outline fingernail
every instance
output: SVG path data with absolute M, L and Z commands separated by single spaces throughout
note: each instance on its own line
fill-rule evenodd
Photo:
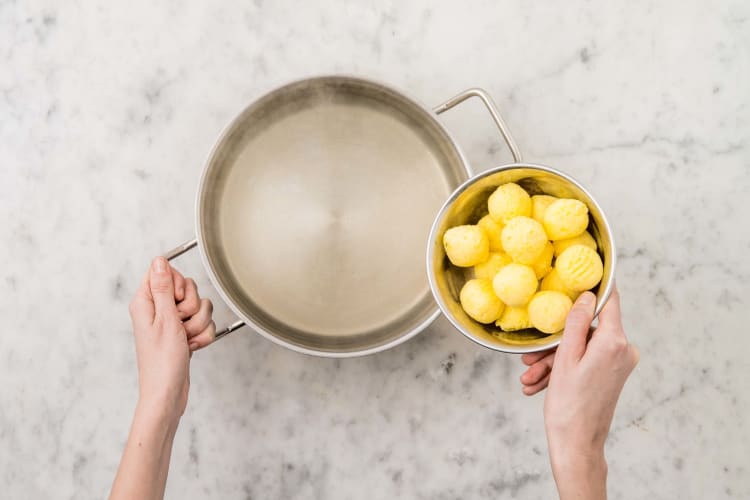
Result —
M 198 347 L 198 343 L 193 342 L 189 344 L 189 348 L 191 351 L 195 351 Z
M 589 306 L 593 304 L 595 300 L 595 296 L 593 293 L 589 292 L 585 292 L 579 297 L 578 301 L 581 305 L 585 306 Z
M 165 273 L 167 269 L 166 268 L 166 261 L 163 257 L 159 257 L 154 260 L 153 264 L 153 268 L 154 272 L 159 273 Z

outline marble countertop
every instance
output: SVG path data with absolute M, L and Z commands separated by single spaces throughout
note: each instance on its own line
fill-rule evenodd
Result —
M 554 166 L 578 178 L 595 193 L 609 216 L 619 244 L 619 280 L 628 335 L 641 349 L 642 359 L 622 395 L 608 444 L 611 499 L 750 498 L 750 362 L 750 333 L 747 328 L 750 239 L 750 5 L 740 0 L 709 4 L 697 1 L 569 2 L 284 2 L 55 2 L 0 2 L 0 238 L 0 488 L 3 498 L 102 498 L 108 491 L 125 440 L 137 392 L 135 360 L 126 305 L 150 258 L 193 236 L 192 206 L 202 163 L 222 127 L 246 104 L 280 83 L 310 75 L 343 72 L 387 81 L 432 105 L 468 87 L 481 86 L 494 96 L 527 159 Z M 353 360 L 316 359 L 290 352 L 245 329 L 194 356 L 189 406 L 176 439 L 166 498 L 293 499 L 365 498 L 444 499 L 503 498 L 545 499 L 555 496 L 543 434 L 542 397 L 523 398 L 517 381 L 522 369 L 517 357 L 489 352 L 463 338 L 442 318 L 419 337 L 385 353 Z M 445 118 L 473 165 L 482 170 L 510 159 L 479 104 L 469 105 Z M 218 302 L 196 255 L 178 263 Z M 217 323 L 231 321 L 227 307 L 217 306 Z

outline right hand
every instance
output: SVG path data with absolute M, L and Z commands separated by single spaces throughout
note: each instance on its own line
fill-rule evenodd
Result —
M 604 457 L 604 445 L 620 393 L 627 379 L 639 360 L 638 349 L 628 342 L 622 326 L 619 295 L 616 288 L 599 316 L 599 324 L 589 338 L 589 329 L 593 320 L 596 298 L 590 291 L 581 295 L 568 316 L 560 345 L 550 362 L 552 366 L 544 406 L 545 425 L 553 471 L 562 498 L 605 498 L 606 464 Z M 583 491 L 592 486 L 599 494 L 588 495 Z M 600 483 L 587 485 L 587 478 Z

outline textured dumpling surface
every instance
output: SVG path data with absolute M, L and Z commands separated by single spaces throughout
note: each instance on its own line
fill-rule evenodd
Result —
M 500 252 L 491 252 L 487 261 L 483 263 L 474 266 L 474 274 L 476 278 L 482 278 L 492 280 L 502 267 L 512 262 L 512 259 L 507 254 Z
M 588 208 L 583 202 L 573 199 L 559 199 L 547 207 L 544 216 L 544 228 L 550 239 L 557 240 L 571 238 L 579 235 L 585 231 L 588 225 Z
M 585 231 L 578 236 L 571 238 L 554 241 L 554 255 L 559 256 L 564 250 L 573 245 L 580 244 L 587 246 L 593 250 L 597 250 L 597 243 L 588 231 Z
M 512 306 L 525 306 L 533 296 L 537 289 L 538 283 L 534 271 L 530 266 L 514 263 L 503 266 L 493 280 L 493 287 L 496 295 L 506 304 Z
M 531 197 L 532 207 L 532 213 L 531 217 L 536 220 L 541 224 L 545 223 L 544 222 L 544 215 L 548 207 L 554 202 L 558 200 L 556 197 L 548 195 L 535 195 Z
M 489 242 L 489 248 L 491 252 L 498 252 L 503 251 L 501 237 L 501 233 L 503 225 L 494 220 L 490 215 L 486 215 L 477 222 L 477 226 L 483 229 L 487 235 Z
M 514 217 L 521 216 L 530 217 L 532 208 L 531 199 L 527 192 L 520 185 L 513 183 L 507 183 L 498 187 L 490 196 L 488 200 L 488 207 L 490 216 L 500 223 L 505 224 Z
M 460 293 L 460 303 L 465 312 L 473 319 L 481 323 L 487 324 L 496 321 L 502 313 L 505 306 L 501 300 L 495 295 L 491 281 L 487 279 L 474 279 L 466 282 Z
M 522 306 L 518 307 L 506 306 L 502 314 L 495 324 L 504 331 L 509 332 L 532 328 L 532 325 L 529 319 L 527 308 Z
M 537 279 L 543 279 L 552 269 L 552 263 L 554 252 L 554 248 L 551 242 L 547 241 L 542 253 L 531 266 L 534 269 Z
M 576 292 L 569 289 L 562 281 L 559 276 L 557 269 L 553 268 L 546 277 L 545 276 L 541 282 L 540 289 L 546 291 L 559 291 L 570 297 L 572 301 L 575 301 L 580 294 L 580 292 Z
M 464 225 L 451 228 L 446 231 L 443 238 L 443 242 L 446 253 L 451 263 L 459 267 L 470 267 L 486 261 L 489 255 L 489 241 L 487 236 L 483 229 L 479 227 L 471 225 Z
M 603 263 L 598 253 L 587 246 L 578 244 L 571 246 L 561 253 L 556 262 L 555 267 L 563 284 L 569 289 L 573 291 L 580 292 L 591 289 L 601 281 L 603 273 Z
M 548 241 L 547 236 L 541 224 L 531 218 L 523 216 L 519 216 L 510 220 L 505 226 L 502 231 L 502 244 L 505 251 L 516 262 L 529 265 L 533 264 L 542 254 Z
M 569 297 L 562 292 L 554 291 L 541 291 L 536 293 L 529 303 L 528 308 L 529 320 L 534 327 L 544 333 L 551 334 L 556 333 L 564 329 L 566 318 L 572 307 L 573 303 Z

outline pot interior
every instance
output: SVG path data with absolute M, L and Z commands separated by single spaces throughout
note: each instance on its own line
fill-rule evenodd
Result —
M 438 314 L 431 295 L 424 267 L 424 250 L 433 217 L 449 194 L 465 178 L 462 155 L 432 113 L 400 93 L 373 82 L 347 77 L 323 77 L 294 83 L 274 91 L 249 106 L 227 129 L 208 161 L 199 192 L 198 207 L 199 242 L 210 276 L 227 302 L 246 322 L 273 340 L 300 351 L 312 353 L 360 353 L 391 345 L 421 330 Z

